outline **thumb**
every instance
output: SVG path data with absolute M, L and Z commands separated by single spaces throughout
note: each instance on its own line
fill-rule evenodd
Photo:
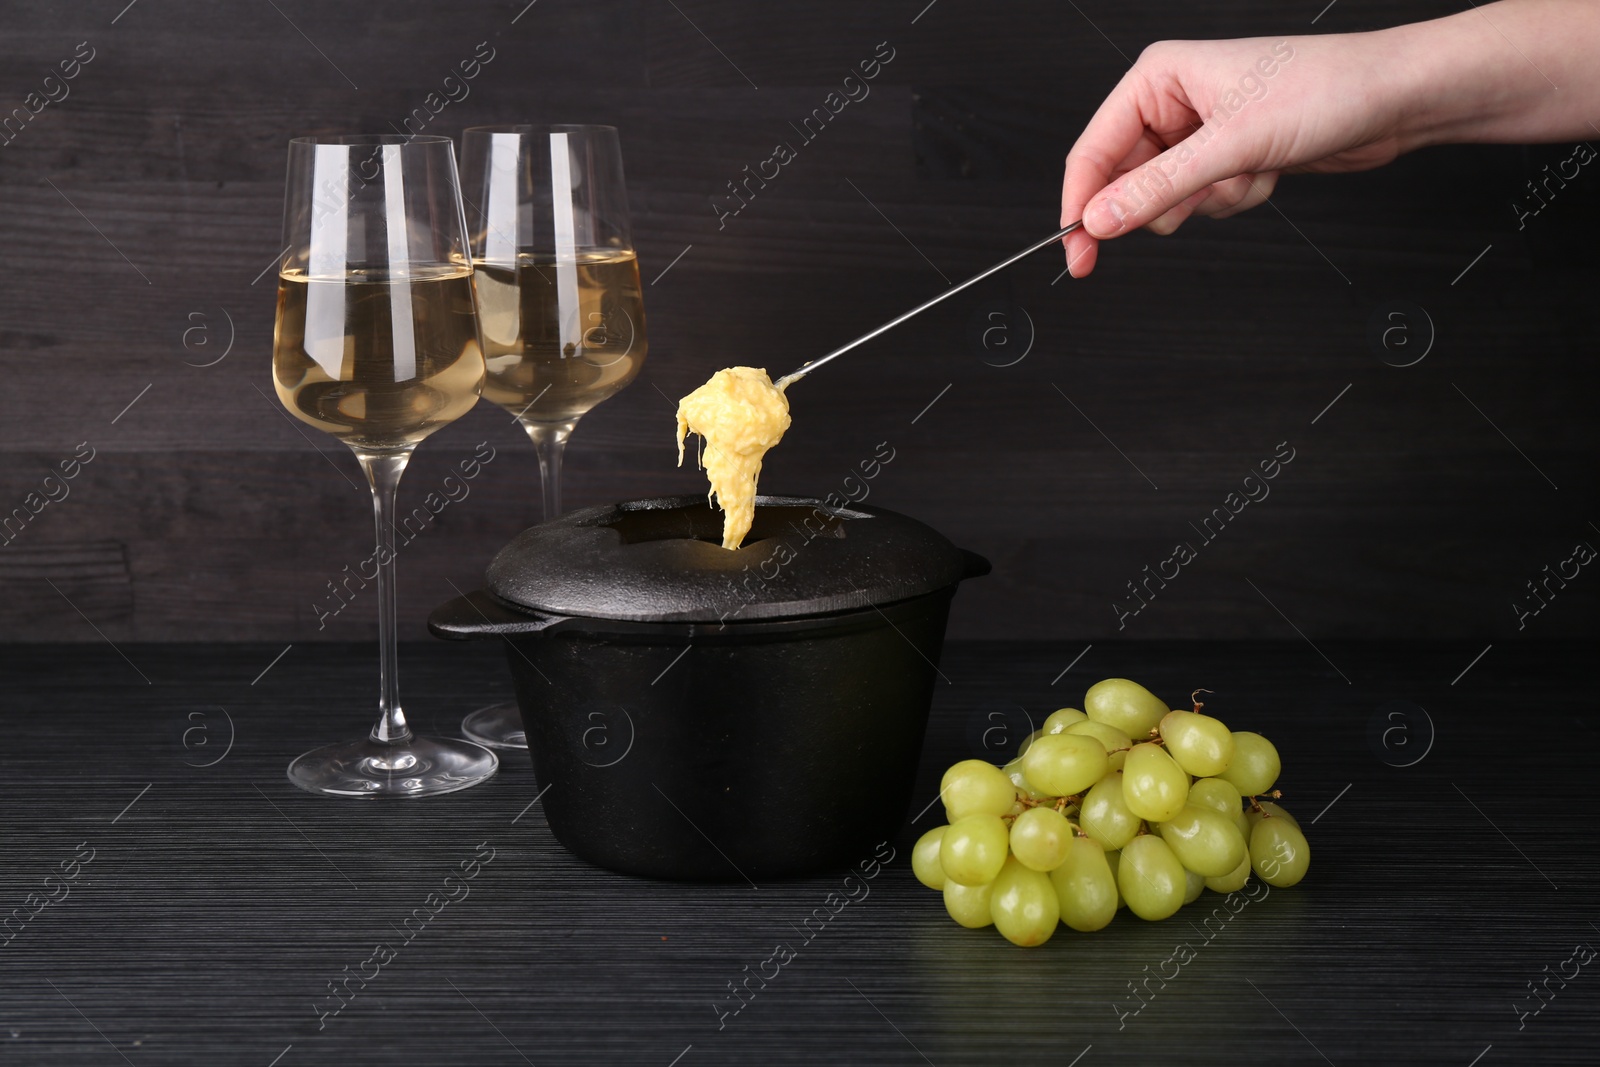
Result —
M 1127 172 L 1092 197 L 1086 205 L 1083 215 L 1085 229 L 1095 238 L 1110 238 L 1143 226 L 1184 202 L 1187 198 L 1220 180 L 1235 176 L 1246 169 L 1240 156 L 1230 145 L 1216 142 L 1215 130 L 1203 125 L 1197 132 L 1144 164 Z

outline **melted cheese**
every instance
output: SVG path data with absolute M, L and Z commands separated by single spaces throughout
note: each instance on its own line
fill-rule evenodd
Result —
M 753 523 L 757 482 L 765 453 L 777 444 L 792 422 L 785 393 L 775 386 L 763 368 L 733 367 L 717 371 L 710 380 L 680 400 L 677 415 L 678 461 L 682 465 L 685 436 L 692 431 L 704 438 L 702 465 L 710 481 L 709 497 L 724 510 L 723 548 L 737 550 Z

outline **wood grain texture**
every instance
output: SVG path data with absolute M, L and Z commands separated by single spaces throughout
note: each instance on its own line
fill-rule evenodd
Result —
M 297 644 L 265 672 L 281 645 L 122 645 L 130 664 L 103 644 L 0 649 L 8 689 L 0 912 L 19 906 L 85 842 L 94 855 L 60 904 L 47 907 L 0 949 L 4 1039 L 15 1062 L 53 1063 L 298 1064 L 626 1062 L 696 1064 L 1053 1064 L 1238 1063 L 1466 1064 L 1492 1046 L 1483 1063 L 1583 1063 L 1600 997 L 1591 964 L 1532 1016 L 1527 983 L 1559 971 L 1576 944 L 1600 944 L 1591 922 L 1600 854 L 1578 827 L 1600 815 L 1587 771 L 1594 727 L 1586 645 L 1499 643 L 1452 685 L 1482 648 L 1470 644 L 1363 643 L 1267 644 L 1134 642 L 1093 645 L 970 643 L 947 648 L 916 794 L 890 864 L 808 940 L 798 928 L 844 886 L 844 873 L 758 885 L 681 885 L 619 877 L 573 859 L 548 834 L 529 767 L 511 759 L 487 785 L 424 803 L 368 804 L 317 799 L 286 784 L 283 767 L 295 753 L 364 729 L 376 681 L 370 646 Z M 1026 727 L 1106 675 L 1136 676 L 1172 702 L 1199 684 L 1216 690 L 1207 710 L 1272 737 L 1283 754 L 1285 805 L 1303 821 L 1314 853 L 1309 878 L 1207 924 L 1220 899 L 1211 893 L 1162 924 L 1121 915 L 1105 930 L 1019 951 L 991 931 L 961 931 L 907 869 L 909 845 L 941 816 L 924 808 L 949 762 L 1008 749 Z M 432 643 L 402 649 L 407 710 L 422 729 L 452 730 L 464 711 L 510 691 L 497 647 Z M 482 842 L 495 851 L 469 888 L 406 945 L 398 928 Z M 380 941 L 399 951 L 339 1014 L 318 1022 L 330 983 L 359 970 Z M 781 942 L 797 953 L 736 1016 L 727 985 L 755 972 Z M 1402 745 L 1373 746 L 1371 731 L 1397 699 L 1428 710 L 1432 730 L 1412 711 Z M 1505 743 L 1506 714 L 1533 713 L 1568 745 Z M 1138 1013 L 1127 983 L 1167 974 Z M 1174 976 L 1168 960 L 1183 943 L 1196 953 Z
M 287 419 L 266 387 L 286 138 L 310 132 L 399 126 L 484 41 L 496 54 L 426 132 L 504 121 L 602 121 L 621 127 L 650 318 L 651 355 L 637 384 L 585 417 L 569 453 L 568 500 L 575 505 L 696 489 L 695 475 L 671 469 L 671 404 L 719 366 L 749 362 L 781 371 L 834 347 L 1054 226 L 1061 156 L 1131 57 L 1156 38 L 1305 32 L 1314 14 L 1247 0 L 1208 5 L 1014 5 L 661 2 L 320 5 L 295 2 L 236 11 L 190 0 L 109 12 L 60 3 L 12 5 L 0 51 L 0 115 L 85 39 L 97 50 L 62 100 L 33 117 L 0 152 L 0 361 L 0 515 L 22 504 L 53 466 L 87 440 L 99 457 L 0 554 L 0 634 L 17 640 L 184 639 L 339 640 L 370 631 L 365 604 L 320 625 L 314 597 L 343 566 L 366 555 L 365 506 L 353 462 Z M 958 599 L 952 633 L 1061 639 L 1293 636 L 1288 622 L 1313 637 L 1594 638 L 1596 585 L 1580 577 L 1520 629 L 1512 600 L 1595 530 L 1593 250 L 1600 198 L 1587 171 L 1519 230 L 1512 202 L 1567 146 L 1430 149 L 1370 174 L 1286 179 L 1270 206 L 1229 221 L 1117 242 L 1090 281 L 1061 279 L 1059 258 L 1046 253 L 843 359 L 795 394 L 796 425 L 766 469 L 772 489 L 826 495 L 882 440 L 898 450 L 872 500 L 924 519 L 1000 565 Z M 506 416 L 483 407 L 424 445 L 402 491 L 419 498 L 482 439 L 503 455 L 401 562 L 408 635 L 453 582 L 464 587 L 535 510 L 533 457 Z M 1114 604 L 1283 440 L 1299 455 L 1273 489 L 1123 630 Z M 1424 308 L 1437 334 L 1428 358 L 1409 368 L 1386 365 L 1370 334 L 1400 300 Z M 884 41 L 895 51 L 866 96 L 805 142 L 794 127 Z M 63 590 L 93 627 L 43 581 L 89 545 L 122 554 L 121 591 Z M 1447 4 L 1342 1 L 1314 29 L 1347 32 L 1449 13 Z M 712 202 L 785 139 L 798 156 L 737 215 L 720 219 Z M 995 308 L 1007 308 L 1004 353 L 980 344 Z

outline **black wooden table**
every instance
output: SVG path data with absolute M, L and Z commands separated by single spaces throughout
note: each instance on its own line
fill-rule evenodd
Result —
M 1232 903 L 1210 892 L 1165 923 L 1145 923 L 1125 913 L 1096 935 L 1062 930 L 1042 949 L 1017 950 L 993 932 L 960 930 L 908 870 L 909 843 L 941 817 L 936 808 L 908 823 L 876 877 L 845 884 L 845 873 L 761 886 L 660 884 L 614 875 L 572 858 L 548 834 L 527 762 L 511 758 L 486 786 L 425 802 L 349 803 L 302 794 L 284 780 L 285 763 L 301 750 L 365 730 L 376 685 L 369 647 L 212 646 L 12 647 L 3 650 L 5 723 L 0 777 L 4 944 L 0 949 L 0 1049 L 11 1064 L 249 1064 L 908 1064 L 1516 1064 L 1600 1062 L 1600 916 L 1592 647 L 1520 644 L 1477 646 L 1102 644 L 1083 646 L 958 645 L 947 650 L 913 814 L 936 794 L 938 773 L 954 759 L 1014 745 L 1025 717 L 1074 703 L 1099 676 L 1132 675 L 1173 701 L 1197 685 L 1216 690 L 1208 711 L 1274 738 L 1286 762 L 1281 785 L 1312 842 L 1312 871 L 1300 886 Z M 510 690 L 494 648 L 435 644 L 403 648 L 403 684 L 411 717 L 423 730 L 452 730 L 464 711 Z

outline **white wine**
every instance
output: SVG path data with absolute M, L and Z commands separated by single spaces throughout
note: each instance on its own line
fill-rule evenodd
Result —
M 564 261 L 548 255 L 519 255 L 515 267 L 477 263 L 474 274 L 487 371 L 483 395 L 526 422 L 564 422 L 577 418 L 630 383 L 639 371 L 648 349 L 637 259 L 632 251 L 605 249 L 579 252 Z
M 274 349 L 274 379 L 281 402 L 301 420 L 363 451 L 391 451 L 411 446 L 471 409 L 483 388 L 484 366 L 475 323 L 470 269 L 446 266 L 393 277 L 386 271 L 353 271 L 324 279 L 294 269 L 280 274 Z

